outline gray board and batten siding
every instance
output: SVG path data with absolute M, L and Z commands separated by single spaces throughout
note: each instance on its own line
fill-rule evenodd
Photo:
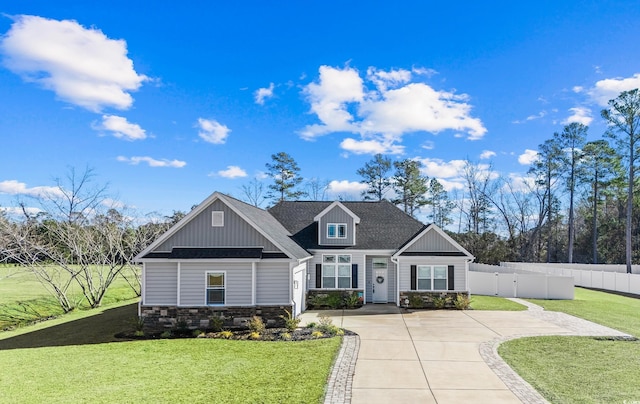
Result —
M 169 238 L 155 248 L 154 251 L 170 251 L 174 247 L 208 247 L 212 246 L 227 247 L 264 247 L 264 252 L 280 252 L 281 250 L 220 200 L 216 200 L 210 205 Z M 224 225 L 219 227 L 212 227 L 212 214 L 215 210 L 224 212 Z
M 446 239 L 436 231 L 430 229 L 417 240 L 408 247 L 405 251 L 410 253 L 415 252 L 447 252 L 456 253 L 460 251 Z
M 252 263 L 207 263 L 181 262 L 179 274 L 180 283 L 179 288 L 180 299 L 178 303 L 178 263 L 146 262 L 145 267 L 145 293 L 143 305 L 176 305 L 186 307 L 206 306 L 206 272 L 225 272 L 225 306 L 252 306 Z M 256 305 L 273 305 L 289 304 L 289 285 L 290 271 L 288 262 L 281 261 L 277 262 L 261 262 L 256 264 Z
M 332 209 L 321 217 L 319 223 L 319 235 L 320 245 L 354 245 L 354 218 L 340 206 L 334 206 Z M 346 224 L 346 238 L 327 238 L 327 227 L 329 223 L 338 224 Z

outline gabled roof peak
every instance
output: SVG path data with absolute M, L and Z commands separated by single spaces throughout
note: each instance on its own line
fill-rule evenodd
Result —
M 313 221 L 318 222 L 326 214 L 336 207 L 338 207 L 344 211 L 353 218 L 355 224 L 358 224 L 360 222 L 360 218 L 351 211 L 351 210 L 344 206 L 344 204 L 339 201 L 334 201 L 328 206 L 314 217 Z

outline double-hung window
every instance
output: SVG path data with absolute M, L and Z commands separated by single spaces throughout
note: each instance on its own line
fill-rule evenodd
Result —
M 322 270 L 322 288 L 351 288 L 351 255 L 323 255 Z
M 206 295 L 206 305 L 225 305 L 225 272 L 207 272 Z
M 346 238 L 346 231 L 347 225 L 343 224 L 329 223 L 327 226 L 327 238 L 338 238 L 342 239 Z
M 417 268 L 417 290 L 447 290 L 447 266 L 429 266 L 419 265 Z

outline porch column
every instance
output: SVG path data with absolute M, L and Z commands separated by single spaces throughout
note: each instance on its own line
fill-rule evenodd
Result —
M 362 277 L 363 287 L 363 305 L 365 305 L 367 301 L 367 275 L 366 277 L 367 267 L 366 265 L 367 261 L 367 254 L 363 255 L 363 262 L 364 260 L 363 266 L 363 270 L 364 276 Z
M 396 260 L 395 264 L 396 268 L 396 284 L 397 282 L 396 289 L 396 302 L 397 306 L 401 306 L 400 297 L 400 260 L 399 256 Z

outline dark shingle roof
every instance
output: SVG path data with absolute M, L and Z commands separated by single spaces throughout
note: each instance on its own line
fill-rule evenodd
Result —
M 253 224 L 261 229 L 288 253 L 293 255 L 295 259 L 303 259 L 311 255 L 293 240 L 285 227 L 268 212 L 227 195 L 223 195 L 224 200 L 231 205 L 238 211 L 245 215 Z
M 362 220 L 356 227 L 356 245 L 347 247 L 325 246 L 319 246 L 317 242 L 318 228 L 313 218 L 332 203 L 328 201 L 282 201 L 269 209 L 269 213 L 276 219 L 292 234 L 292 238 L 301 246 L 306 249 L 331 248 L 366 249 L 398 249 L 424 228 L 424 224 L 406 214 L 388 201 L 374 202 L 341 202 L 346 208 L 350 210 Z

